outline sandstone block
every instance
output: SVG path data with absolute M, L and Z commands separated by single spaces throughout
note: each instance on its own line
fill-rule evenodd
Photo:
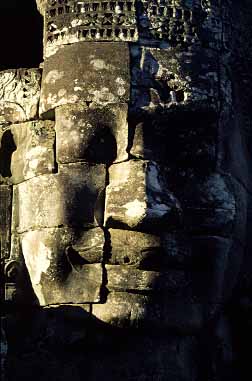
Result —
M 106 197 L 105 216 L 106 226 L 119 228 L 123 226 L 138 230 L 142 228 L 147 229 L 150 231 L 156 228 L 163 228 L 168 229 L 178 221 L 180 213 L 180 206 L 178 201 L 175 197 L 169 190 L 169 186 L 167 182 L 165 170 L 161 169 L 156 163 L 139 160 L 129 160 L 131 161 L 112 165 L 109 170 L 110 180 L 108 187 L 106 189 Z M 166 225 L 169 220 L 170 224 Z
M 67 229 L 44 229 L 39 231 L 32 231 L 22 234 L 21 239 L 22 249 L 26 265 L 28 269 L 32 285 L 41 306 L 42 305 L 64 303 L 81 303 L 98 302 L 100 299 L 100 290 L 102 286 L 102 268 L 101 264 L 90 264 L 77 253 L 70 253 L 68 249 L 76 234 L 73 230 Z M 93 240 L 97 232 L 97 229 L 91 229 L 96 231 L 91 233 Z M 92 256 L 92 249 L 87 248 L 88 254 Z M 91 238 L 86 244 L 94 245 Z M 88 239 L 88 234 L 84 234 Z
M 233 230 L 233 223 L 235 222 L 236 208 L 236 193 L 232 185 L 232 180 L 227 176 L 222 175 L 218 173 L 212 173 L 209 175 L 201 178 L 199 177 L 195 177 L 187 181 L 182 189 L 178 189 L 176 193 L 181 202 L 184 213 L 184 224 L 189 231 L 194 231 L 220 235 L 226 234 L 230 235 Z M 241 209 L 242 215 L 245 211 Z
M 102 165 L 91 165 L 83 163 L 84 164 L 71 164 L 59 167 L 59 174 L 40 175 L 14 187 L 14 198 L 17 205 L 13 219 L 19 232 L 23 232 L 32 229 L 45 227 L 70 226 L 91 228 L 98 225 L 97 220 L 101 219 L 103 214 L 103 204 L 99 202 L 98 197 L 105 187 L 105 167 Z
M 191 334 L 198 332 L 202 327 L 204 315 L 204 309 L 202 305 L 198 304 L 194 304 L 184 300 L 170 301 L 164 298 L 163 299 L 153 298 L 148 296 L 132 294 L 124 292 L 113 292 L 108 295 L 108 301 L 104 304 L 97 304 L 93 306 L 92 312 L 94 316 L 103 322 L 116 327 L 125 328 L 145 328 L 161 330 L 163 332 L 164 329 L 175 329 L 177 332 Z
M 120 43 L 116 44 L 107 42 L 101 43 L 87 42 L 83 42 L 63 47 L 54 55 L 50 57 L 45 61 L 44 65 L 40 106 L 40 114 L 42 115 L 46 112 L 55 108 L 61 105 L 85 102 L 93 102 L 99 104 L 105 104 L 126 103 L 129 99 L 130 78 L 129 59 L 129 49 L 127 43 Z
M 161 272 L 140 270 L 128 265 L 105 265 L 108 281 L 106 286 L 109 291 L 139 292 L 139 293 L 143 292 L 148 293 L 163 292 L 175 294 L 188 285 L 189 281 L 187 278 L 187 274 L 182 270 L 169 270 Z
M 67 163 L 77 161 L 83 161 L 99 163 L 110 163 L 114 161 L 121 161 L 128 158 L 127 148 L 128 144 L 128 126 L 127 122 L 128 108 L 127 104 L 109 105 L 103 107 L 91 104 L 89 107 L 77 104 L 79 105 L 67 105 L 59 107 L 55 110 L 56 116 L 56 151 L 58 163 Z
M 21 234 L 22 240 L 28 235 L 32 240 L 34 242 L 40 242 L 43 247 L 49 247 L 52 252 L 57 253 L 61 256 L 64 252 L 68 257 L 69 261 L 73 260 L 73 265 L 78 266 L 79 262 L 83 264 L 90 264 L 101 263 L 103 258 L 103 251 L 105 240 L 103 230 L 100 228 L 86 229 L 76 229 L 67 227 L 63 228 L 64 227 L 58 228 L 45 228 L 41 230 L 34 230 L 31 232 Z M 34 253 L 34 262 L 38 261 L 37 265 L 39 268 L 39 257 L 38 259 Z
M 100 293 L 102 285 L 103 273 L 102 264 L 87 264 L 78 257 L 74 261 L 63 248 L 65 243 L 59 243 L 59 238 L 57 241 L 50 230 L 44 230 L 42 231 L 31 231 L 22 235 L 22 249 L 26 264 L 34 291 L 39 301 L 40 305 L 56 304 L 63 303 L 88 303 L 100 301 Z M 66 236 L 61 237 L 66 240 Z
M 206 172 L 206 168 L 213 168 L 216 164 L 217 130 L 216 116 L 213 112 L 204 110 L 193 111 L 177 110 L 177 112 L 172 113 L 154 113 L 150 115 L 143 116 L 138 119 L 134 118 L 130 124 L 130 132 L 133 137 L 133 141 L 130 150 L 130 154 L 134 157 L 139 159 L 152 160 L 162 163 L 169 167 L 173 168 L 176 173 L 188 170 L 194 171 L 195 173 Z

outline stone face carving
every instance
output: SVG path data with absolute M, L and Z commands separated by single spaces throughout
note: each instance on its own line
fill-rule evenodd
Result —
M 101 263 L 91 263 L 80 256 L 74 249 L 69 246 L 69 241 L 73 240 L 74 232 L 73 230 L 59 228 L 32 231 L 22 234 L 21 242 L 26 264 L 30 275 L 34 290 L 38 298 L 40 305 L 56 304 L 63 303 L 87 303 L 100 301 L 100 293 L 102 285 L 102 267 Z M 102 240 L 103 234 L 96 230 L 90 232 L 84 233 L 83 237 L 85 241 L 83 248 L 87 247 L 88 251 L 93 251 L 88 246 L 99 249 L 99 243 L 95 245 L 92 240 Z
M 36 0 L 45 20 L 43 72 L 40 91 L 39 72 L 34 69 L 0 72 L 0 103 L 2 110 L 0 141 L 0 202 L 6 212 L 0 216 L 1 259 L 4 263 L 5 300 L 12 302 L 18 289 L 15 273 L 23 273 L 23 258 L 38 305 L 52 314 L 65 314 L 68 308 L 72 309 L 70 332 L 76 322 L 72 316 L 82 316 L 82 336 L 65 338 L 65 320 L 62 329 L 65 347 L 78 343 L 78 352 L 84 342 L 86 358 L 81 352 L 74 381 L 79 381 L 84 369 L 87 380 L 107 378 L 113 381 L 154 380 L 228 380 L 232 366 L 232 348 L 229 321 L 245 288 L 248 295 L 251 289 L 250 223 L 251 217 L 250 141 L 249 122 L 244 126 L 245 115 L 250 119 L 251 77 L 241 76 L 235 61 L 250 62 L 236 41 L 244 41 L 238 35 L 243 18 L 233 2 L 213 0 L 158 0 L 114 1 Z M 132 336 L 134 341 L 134 361 L 132 357 Z M 100 348 L 105 348 L 99 361 Z M 144 345 L 148 338 L 152 345 Z
M 0 124 L 4 124 L 27 121 L 28 120 L 36 119 L 38 115 L 38 105 L 40 94 L 40 89 L 41 73 L 39 69 L 19 69 L 15 70 L 8 70 L 0 72 Z
M 88 227 L 94 227 L 98 225 L 101 213 L 99 209 L 98 201 L 98 197 L 105 187 L 105 170 L 104 165 L 91 165 L 84 163 L 76 163 L 69 165 L 60 165 L 58 175 L 51 174 L 39 176 L 19 184 L 14 187 L 14 197 L 18 206 L 18 215 L 17 228 L 20 233 L 30 229 L 39 228 L 65 226 Z M 39 197 L 34 194 L 34 189 L 37 189 Z M 85 199 L 85 202 L 80 202 Z

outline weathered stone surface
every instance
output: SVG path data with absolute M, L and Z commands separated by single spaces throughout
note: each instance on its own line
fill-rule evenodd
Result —
M 169 229 L 178 222 L 180 214 L 180 204 L 174 195 L 169 190 L 169 185 L 166 178 L 166 173 L 155 162 L 151 162 L 139 160 L 129 160 L 131 161 L 112 165 L 109 171 L 110 177 L 110 181 L 106 191 L 106 197 L 105 216 L 106 226 L 119 228 L 123 226 L 136 229 L 144 228 L 150 231 L 158 227 Z M 170 225 L 166 223 L 170 220 Z
M 194 178 L 186 183 L 185 187 L 180 191 L 178 190 L 177 195 L 181 202 L 184 215 L 184 223 L 187 229 L 191 231 L 202 232 L 211 232 L 217 234 L 232 234 L 233 230 L 233 223 L 235 222 L 236 208 L 236 200 L 230 177 L 215 173 L 213 173 L 208 176 L 201 178 Z
M 36 0 L 37 8 L 38 10 L 41 14 L 42 16 L 44 13 L 45 9 L 47 1 L 48 0 Z
M 106 1 L 102 0 L 98 2 L 87 0 L 82 2 L 65 0 L 63 4 L 61 1 L 47 2 L 47 4 L 38 4 L 44 15 L 45 19 L 45 36 L 44 40 L 45 48 L 45 56 L 47 57 L 55 53 L 59 49 L 61 45 L 75 43 L 79 41 L 136 41 L 138 36 L 137 29 L 137 23 L 135 5 L 132 0 L 124 1 Z
M 46 228 L 39 230 L 34 230 L 27 233 L 23 233 L 21 236 L 23 237 L 22 241 L 24 241 L 26 236 L 31 237 L 33 242 L 40 242 L 42 247 L 48 247 L 53 252 L 65 253 L 68 257 L 69 262 L 76 260 L 76 266 L 78 267 L 79 262 L 83 264 L 90 264 L 101 263 L 103 259 L 103 252 L 105 240 L 103 230 L 100 228 L 95 228 L 86 230 L 82 229 L 66 228 Z M 40 262 L 34 253 L 34 266 L 36 266 L 36 261 L 38 261 L 37 266 L 39 270 Z
M 18 231 L 23 232 L 32 229 L 47 227 L 68 226 L 83 227 L 90 228 L 98 225 L 97 219 L 102 219 L 103 210 L 103 206 L 98 200 L 99 195 L 105 187 L 105 169 L 104 165 L 79 164 L 60 165 L 58 174 L 44 175 L 33 178 L 14 187 L 14 194 L 15 202 L 18 206 L 14 218 Z M 33 192 L 36 188 L 36 193 Z
M 28 269 L 34 291 L 39 301 L 40 305 L 56 304 L 63 303 L 83 303 L 98 302 L 100 299 L 100 291 L 102 286 L 103 272 L 101 264 L 87 264 L 77 256 L 76 262 L 67 254 L 66 250 L 62 249 L 62 245 L 64 248 L 64 241 L 61 245 L 57 245 L 57 241 L 51 231 L 41 231 L 43 232 L 33 231 L 22 234 L 22 249 L 26 265 Z
M 189 280 L 185 271 L 181 270 L 172 270 L 160 272 L 156 271 L 150 271 L 140 270 L 128 265 L 105 265 L 106 272 L 108 281 L 106 286 L 109 291 L 140 292 L 150 293 L 157 292 L 163 292 L 175 294 L 179 292 L 189 284 Z
M 63 287 L 60 281 L 65 284 L 67 290 L 64 301 L 64 293 L 60 296 L 62 304 L 66 302 L 71 303 L 70 297 L 78 303 L 82 296 L 92 301 L 97 299 L 99 294 L 99 286 L 94 283 L 99 281 L 99 268 L 93 284 L 88 275 L 93 270 L 85 265 L 102 263 L 103 258 L 104 234 L 102 228 L 97 228 L 86 230 L 80 230 L 68 228 L 46 228 L 48 229 L 35 230 L 22 234 L 12 233 L 10 256 L 4 268 L 5 278 L 5 300 L 16 303 L 27 305 L 32 305 L 34 298 L 31 294 L 32 286 L 39 303 L 43 303 L 44 298 L 47 293 L 46 289 L 44 290 L 35 282 L 44 271 L 47 275 L 47 270 L 54 274 L 49 286 L 58 289 Z M 75 294 L 72 290 L 74 287 L 74 272 L 81 272 L 87 275 L 87 281 L 83 280 L 85 292 L 80 290 Z M 78 283 L 79 276 L 76 276 L 76 282 Z M 68 285 L 72 281 L 72 287 Z M 28 280 L 30 278 L 31 286 Z
M 219 87 L 219 69 L 218 56 L 215 51 L 200 48 L 190 51 L 181 49 L 140 47 L 141 46 L 131 46 L 132 68 L 132 96 L 131 101 L 134 109 L 152 109 L 156 107 L 174 108 L 175 106 L 200 108 L 201 107 L 218 109 Z
M 182 232 L 173 233 L 159 232 L 159 234 L 152 234 L 135 231 L 115 229 L 109 229 L 111 249 L 111 254 L 107 260 L 107 263 L 114 265 L 127 265 L 144 270 L 165 271 L 174 268 L 182 268 L 186 269 L 191 265 L 193 258 L 193 252 L 192 247 L 193 237 L 187 236 Z
M 128 158 L 127 148 L 128 146 L 128 126 L 127 122 L 128 110 L 127 104 L 113 104 L 103 107 L 92 104 L 88 106 L 76 104 L 77 105 L 67 105 L 58 107 L 55 111 L 56 119 L 56 154 L 58 163 L 67 163 L 77 161 L 108 163 L 125 160 Z
M 11 160 L 11 175 L 12 173 L 11 181 L 16 184 L 42 174 L 51 173 L 55 170 L 55 166 L 54 147 L 55 141 L 54 122 L 48 121 L 36 121 L 12 125 L 11 130 L 14 142 L 17 148 L 12 155 Z
M 130 125 L 130 129 L 133 140 L 130 150 L 130 154 L 134 157 L 139 159 L 152 160 L 166 164 L 170 168 L 175 169 L 176 174 L 189 169 L 197 173 L 204 173 L 206 168 L 210 169 L 216 165 L 217 129 L 216 115 L 212 112 L 200 110 L 196 111 L 184 111 L 180 110 L 180 112 L 168 113 L 170 114 L 157 112 L 152 115 L 148 115 L 138 118 L 132 118 Z
M 110 240 L 111 246 L 111 254 L 108 259 L 108 263 L 114 265 L 119 265 L 126 264 L 133 265 L 137 267 L 140 266 L 143 261 L 148 258 L 150 252 L 152 252 L 154 256 L 160 257 L 159 255 L 160 245 L 161 247 L 160 237 L 156 235 L 143 233 L 134 231 L 115 229 L 109 229 Z
M 203 46 L 207 46 L 219 50 L 222 46 L 223 21 L 228 22 L 228 13 L 222 14 L 222 8 L 220 4 L 216 2 L 202 2 L 199 0 L 192 1 L 188 0 L 182 1 L 166 1 L 161 4 L 155 1 L 151 4 L 146 0 L 144 0 L 138 8 L 139 32 L 140 41 L 143 42 L 157 40 L 161 42 L 167 42 L 172 46 L 186 46 L 195 45 L 201 42 Z
M 14 278 L 21 255 L 20 238 L 30 276 L 40 304 L 63 303 L 59 308 L 15 309 L 6 315 L 6 323 L 8 380 L 64 381 L 69 378 L 75 381 L 91 380 L 130 381 L 224 381 L 251 377 L 249 345 L 251 341 L 251 261 L 252 184 L 251 178 L 252 30 L 252 15 L 251 0 L 143 0 L 139 1 L 123 0 L 36 0 L 45 18 L 45 61 L 44 92 L 40 110 L 43 118 L 53 119 L 55 109 L 57 129 L 56 153 L 60 173 L 48 173 L 45 165 L 37 171 L 23 171 L 23 165 L 35 166 L 26 135 L 25 146 L 17 144 L 15 134 L 10 125 L 28 117 L 25 108 L 15 100 L 16 82 L 7 78 L 5 95 L 14 97 L 9 109 L 2 101 L 4 115 L 0 121 L 0 190 L 14 178 L 25 183 L 16 185 L 12 214 L 11 253 L 0 272 L 5 277 L 0 282 L 0 293 L 9 301 L 2 306 L 10 307 L 20 289 Z M 10 0 L 0 7 L 11 9 L 16 0 Z M 106 204 L 106 224 L 103 224 L 104 196 Z M 19 90 L 25 100 L 28 91 Z M 44 162 L 50 164 L 52 157 L 46 156 Z M 11 22 L 5 30 L 12 29 L 16 24 Z M 3 338 L 3 356 L 7 356 Z M 103 227 L 87 229 L 98 225 Z M 85 301 L 90 305 L 82 307 Z
M 194 235 L 183 232 L 169 233 L 162 232 L 158 235 L 144 233 L 132 231 L 124 231 L 110 228 L 111 246 L 111 255 L 106 262 L 105 268 L 107 269 L 108 289 L 112 291 L 123 291 L 148 294 L 157 292 L 165 294 L 168 298 L 172 295 L 177 295 L 177 301 L 184 297 L 188 298 L 194 303 L 207 304 L 221 304 L 230 297 L 230 289 L 226 290 L 224 285 L 227 281 L 231 287 L 240 272 L 242 257 L 242 248 L 233 239 L 207 235 Z
M 8 258 L 10 254 L 11 228 L 11 218 L 12 196 L 12 187 L 8 186 L 0 185 L 0 252 L 0 256 L 1 260 L 4 260 Z
M 61 105 L 83 102 L 93 102 L 99 104 L 124 103 L 129 100 L 129 89 L 130 85 L 129 70 L 129 49 L 127 43 L 118 43 L 116 46 L 112 43 L 107 42 L 87 43 L 83 42 L 63 47 L 54 55 L 50 57 L 45 61 L 42 81 L 42 88 L 40 106 L 40 115 Z
M 156 2 L 151 3 L 144 1 L 139 4 L 132 1 L 103 1 L 97 2 L 86 0 L 81 2 L 68 0 L 48 2 L 44 0 L 37 0 L 38 10 L 45 16 L 45 37 L 46 55 L 48 56 L 54 53 L 60 45 L 64 44 L 90 40 L 99 41 L 107 40 L 112 41 L 135 41 L 139 38 L 140 43 L 167 43 L 171 46 L 182 46 L 186 47 L 201 43 L 205 46 L 216 49 L 223 48 L 223 21 L 228 22 L 228 15 L 222 13 L 222 7 L 218 4 L 203 3 L 198 0 L 182 2 L 167 1 L 160 4 Z
M 36 119 L 38 115 L 38 109 L 40 94 L 40 89 L 41 73 L 39 69 L 13 69 L 0 72 L 0 124 L 4 124 L 20 122 Z
M 202 326 L 204 317 L 204 309 L 202 305 L 183 300 L 179 301 L 174 301 L 164 300 L 168 297 L 166 296 L 162 299 L 157 298 L 155 299 L 149 296 L 139 295 L 122 292 L 113 292 L 108 295 L 108 299 L 106 303 L 93 305 L 92 314 L 103 322 L 121 328 L 150 328 L 158 330 L 173 329 L 182 333 L 192 334 L 199 331 Z

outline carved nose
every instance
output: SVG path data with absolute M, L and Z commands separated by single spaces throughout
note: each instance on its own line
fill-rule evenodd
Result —
M 131 160 L 127 162 L 115 164 L 110 167 L 109 176 L 109 184 L 106 190 L 105 209 L 105 223 L 107 227 L 132 229 L 149 231 L 156 228 L 169 230 L 176 226 L 180 223 L 182 216 L 182 210 L 179 202 L 169 189 L 169 185 L 164 170 L 157 164 L 153 162 L 140 160 Z

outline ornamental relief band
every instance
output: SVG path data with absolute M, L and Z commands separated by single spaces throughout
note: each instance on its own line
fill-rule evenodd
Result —
M 250 235 L 252 182 L 251 175 L 251 125 L 252 77 L 250 71 L 252 60 L 252 11 L 243 0 L 240 6 L 229 0 L 36 0 L 37 7 L 44 20 L 43 41 L 43 61 L 38 68 L 19 68 L 0 71 L 0 231 L 1 271 L 0 294 L 8 311 L 18 311 L 17 316 L 5 314 L 3 327 L 2 362 L 6 381 L 32 380 L 35 374 L 39 381 L 50 380 L 64 381 L 71 376 L 73 381 L 107 379 L 113 381 L 221 381 L 243 379 L 238 364 L 242 356 L 238 348 L 246 327 L 250 326 L 252 265 L 249 253 L 252 244 Z M 22 346 L 19 339 L 15 323 L 23 333 Z M 15 357 L 21 347 L 23 355 L 19 363 Z M 31 311 L 22 317 L 24 309 Z

